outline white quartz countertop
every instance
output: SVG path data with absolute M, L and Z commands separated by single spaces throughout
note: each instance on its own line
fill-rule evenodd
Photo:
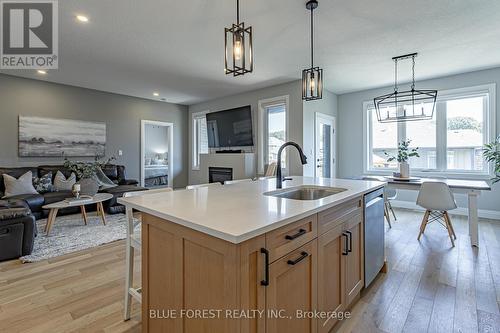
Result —
M 345 188 L 346 191 L 316 200 L 298 200 L 279 198 L 263 194 L 275 190 L 275 179 L 269 179 L 237 183 L 229 185 L 206 187 L 189 190 L 178 190 L 170 192 L 148 194 L 135 197 L 119 198 L 118 202 L 135 209 L 233 243 L 240 243 L 323 210 L 337 205 L 384 186 L 385 182 L 373 181 L 318 178 L 293 176 L 293 180 L 283 182 L 283 189 L 303 185 L 314 185 Z

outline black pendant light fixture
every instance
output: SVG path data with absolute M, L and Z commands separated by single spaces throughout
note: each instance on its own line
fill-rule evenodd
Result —
M 318 67 L 314 67 L 314 45 L 313 41 L 314 39 L 313 12 L 318 6 L 318 0 L 310 0 L 306 3 L 306 7 L 310 12 L 310 20 L 311 28 L 310 26 L 311 40 L 311 67 L 303 70 L 302 73 L 302 99 L 306 101 L 316 100 L 322 98 L 323 82 L 323 70 Z
M 235 76 L 243 75 L 247 73 L 251 73 L 253 70 L 253 57 L 252 34 L 252 27 L 245 28 L 245 22 L 240 22 L 239 7 L 239 0 L 236 0 L 236 11 L 237 17 L 236 24 L 232 24 L 230 28 L 225 28 L 225 73 Z
M 382 123 L 393 122 L 402 122 L 420 120 L 432 119 L 434 113 L 437 95 L 437 90 L 415 90 L 415 59 L 417 52 L 400 56 L 393 57 L 395 64 L 395 79 L 394 92 L 374 98 L 374 103 L 376 110 L 378 121 Z M 412 82 L 410 90 L 402 91 L 398 91 L 398 61 L 412 58 Z

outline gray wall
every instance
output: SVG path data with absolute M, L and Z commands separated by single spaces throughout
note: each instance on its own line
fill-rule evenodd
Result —
M 107 139 L 106 152 L 108 156 L 116 154 L 121 149 L 124 156 L 118 157 L 117 164 L 124 164 L 127 168 L 127 173 L 129 178 L 139 179 L 140 169 L 140 120 L 144 119 L 170 122 L 174 123 L 174 187 L 182 187 L 187 184 L 188 174 L 188 136 L 188 111 L 186 106 L 153 101 L 81 88 L 9 76 L 0 74 L 0 166 L 33 166 L 43 164 L 58 164 L 62 162 L 61 158 L 20 158 L 17 153 L 18 131 L 18 115 L 36 116 L 106 122 L 107 128 Z
M 247 105 L 251 105 L 253 120 L 254 144 L 257 144 L 257 136 L 258 104 L 259 100 L 271 98 L 285 95 L 289 95 L 289 139 L 302 145 L 303 135 L 303 121 L 302 110 L 303 106 L 302 102 L 301 81 L 298 80 L 288 83 L 231 96 L 189 106 L 190 119 L 192 112 L 211 111 L 217 111 Z M 290 154 L 290 162 L 291 166 L 290 171 L 290 175 L 302 175 L 302 167 L 297 152 Z M 190 120 L 189 131 L 189 182 L 194 181 L 196 173 L 201 172 L 192 170 L 191 166 L 192 150 L 192 126 Z
M 338 177 L 360 176 L 363 172 L 363 147 L 362 136 L 363 126 L 362 105 L 364 101 L 370 101 L 376 96 L 392 91 L 392 86 L 383 88 L 368 90 L 340 95 L 338 97 L 338 131 L 339 149 L 337 158 L 338 160 Z M 498 91 L 500 84 L 500 67 L 495 69 L 485 70 L 451 76 L 430 80 L 417 82 L 417 87 L 442 90 L 474 86 L 485 84 L 496 83 L 497 87 L 496 98 L 496 130 L 498 135 L 500 128 L 500 115 L 498 110 L 500 105 L 500 95 Z M 493 186 L 493 191 L 483 193 L 479 198 L 479 209 L 500 211 L 500 184 Z M 398 200 L 402 200 L 415 202 L 416 198 L 416 192 L 404 192 L 399 196 Z M 465 196 L 457 196 L 457 200 L 460 207 L 466 207 L 467 204 Z
M 328 91 L 324 90 L 322 99 L 313 101 L 303 102 L 303 148 L 304 152 L 308 158 L 308 164 L 304 165 L 303 169 L 304 173 L 304 176 L 309 176 L 313 177 L 316 164 L 314 160 L 315 138 L 315 116 L 316 112 L 325 114 L 336 117 L 338 112 L 337 109 L 338 103 L 336 95 Z M 334 149 L 336 151 L 338 145 L 336 141 Z

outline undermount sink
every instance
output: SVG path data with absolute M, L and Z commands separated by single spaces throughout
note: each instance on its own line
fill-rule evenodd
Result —
M 300 186 L 274 191 L 264 193 L 264 195 L 269 196 L 288 199 L 301 200 L 316 200 L 320 199 L 336 194 L 346 191 L 348 189 L 342 188 L 321 186 L 307 185 Z

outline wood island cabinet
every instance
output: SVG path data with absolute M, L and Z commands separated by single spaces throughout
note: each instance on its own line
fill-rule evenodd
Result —
M 234 244 L 148 214 L 143 213 L 142 244 L 142 314 L 143 332 L 159 333 L 164 332 L 194 333 L 205 332 L 273 333 L 290 332 L 304 333 L 329 332 L 337 322 L 332 318 L 324 325 L 325 319 L 297 318 L 297 310 L 299 314 L 316 311 L 345 311 L 357 297 L 363 285 L 363 226 L 360 197 L 324 211 L 310 216 L 239 244 Z
M 316 320 L 312 319 L 302 318 L 296 311 L 312 311 L 316 309 L 317 286 L 316 281 L 317 261 L 316 257 L 317 249 L 316 239 L 270 264 L 269 271 L 270 280 L 266 292 L 266 304 L 268 309 L 284 310 L 283 315 L 292 317 L 291 319 L 285 318 L 276 318 L 279 313 L 267 318 L 266 332 L 309 333 L 316 332 Z
M 343 231 L 343 225 L 340 225 L 320 236 L 318 240 L 318 311 L 337 312 L 342 311 L 346 308 L 345 299 L 346 261 L 344 256 L 345 246 Z M 336 319 L 331 319 L 325 326 L 322 321 L 318 326 L 318 333 L 328 332 L 336 323 Z

